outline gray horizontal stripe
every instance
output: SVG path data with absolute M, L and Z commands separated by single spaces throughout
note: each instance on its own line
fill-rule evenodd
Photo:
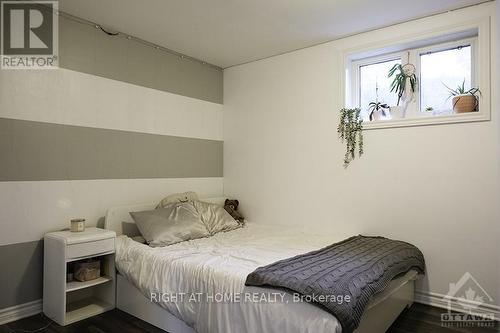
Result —
M 132 40 L 119 37 L 109 36 L 94 27 L 76 22 L 59 15 L 59 66 L 65 68 L 134 84 L 221 104 L 223 100 L 223 71 L 186 58 L 182 59 L 178 56 L 160 51 Z
M 2 269 L 0 276 L 0 309 L 2 309 L 40 299 L 42 298 L 43 272 L 43 241 L 30 242 L 0 246 L 0 266 Z
M 223 142 L 219 141 L 150 134 L 46 123 L 0 118 L 0 181 L 80 180 L 99 179 L 173 178 L 200 177 L 221 177 L 223 173 Z

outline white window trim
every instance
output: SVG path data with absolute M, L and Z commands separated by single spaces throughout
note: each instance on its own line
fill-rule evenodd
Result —
M 431 125 L 470 122 L 487 121 L 491 120 L 490 79 L 490 17 L 487 16 L 479 19 L 459 22 L 451 25 L 445 25 L 431 32 L 427 31 L 420 33 L 414 33 L 395 37 L 388 40 L 378 41 L 373 41 L 367 44 L 348 49 L 344 49 L 342 59 L 343 75 L 341 79 L 341 95 L 344 99 L 343 107 L 354 107 L 357 105 L 352 86 L 353 82 L 352 59 L 355 55 L 385 48 L 389 49 L 394 46 L 416 41 L 429 39 L 450 34 L 462 32 L 474 29 L 478 30 L 477 42 L 473 48 L 476 55 L 475 57 L 474 76 L 476 80 L 475 85 L 481 89 L 482 95 L 479 101 L 479 111 L 470 113 L 448 115 L 428 117 L 411 118 L 366 122 L 364 124 L 364 130 L 387 128 Z M 480 69 L 476 66 L 481 63 Z

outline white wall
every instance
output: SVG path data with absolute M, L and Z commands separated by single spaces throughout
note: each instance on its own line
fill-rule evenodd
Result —
M 321 229 L 349 231 L 353 234 L 382 235 L 411 242 L 422 250 L 427 260 L 428 274 L 418 289 L 446 295 L 450 283 L 455 282 L 467 271 L 473 274 L 491 295 L 497 295 L 500 285 L 498 276 L 500 223 L 499 199 L 500 189 L 499 154 L 498 77 L 492 74 L 492 120 L 487 122 L 370 130 L 365 132 L 365 156 L 354 161 L 346 171 L 342 166 L 344 147 L 337 138 L 338 110 L 342 107 L 341 86 L 341 50 L 399 35 L 417 33 L 456 19 L 471 19 L 494 14 L 495 2 L 386 28 L 224 70 L 224 189 L 226 195 L 240 198 L 247 219 L 261 223 L 283 223 L 307 225 Z M 493 54 L 496 54 L 496 22 L 493 16 Z M 498 64 L 492 63 L 493 74 Z

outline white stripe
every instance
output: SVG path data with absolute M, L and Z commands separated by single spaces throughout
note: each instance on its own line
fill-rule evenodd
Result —
M 195 138 L 218 140 L 223 140 L 223 118 L 222 105 L 110 79 L 65 69 L 44 70 L 0 71 L 0 117 L 60 124 L 91 127 Z
M 0 182 L 0 201 L 2 205 L 0 212 L 0 221 L 2 221 L 2 231 L 0 235 L 0 245 L 27 242 L 41 239 L 45 233 L 69 227 L 69 219 L 77 217 L 87 218 L 87 225 L 95 226 L 99 218 L 103 217 L 109 207 L 114 206 L 153 201 L 159 200 L 168 194 L 192 190 L 197 192 L 201 197 L 212 197 L 223 196 L 223 178 L 213 178 L 184 178 L 150 179 L 89 180 Z

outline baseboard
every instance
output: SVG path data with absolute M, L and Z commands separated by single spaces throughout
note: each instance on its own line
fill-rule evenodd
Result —
M 34 315 L 42 312 L 42 299 L 30 302 L 14 306 L 0 310 L 0 325 L 4 324 Z
M 437 293 L 417 291 L 415 293 L 415 302 L 424 304 L 440 308 L 447 309 L 450 307 L 450 310 L 457 312 L 466 312 L 460 304 L 458 298 L 445 295 Z M 472 305 L 477 306 L 475 312 L 480 313 L 486 313 L 490 314 L 493 313 L 497 322 L 500 318 L 500 306 L 493 305 L 489 304 L 479 304 L 475 302 L 471 301 L 466 302 L 462 299 L 460 299 L 460 303 L 468 303 Z

